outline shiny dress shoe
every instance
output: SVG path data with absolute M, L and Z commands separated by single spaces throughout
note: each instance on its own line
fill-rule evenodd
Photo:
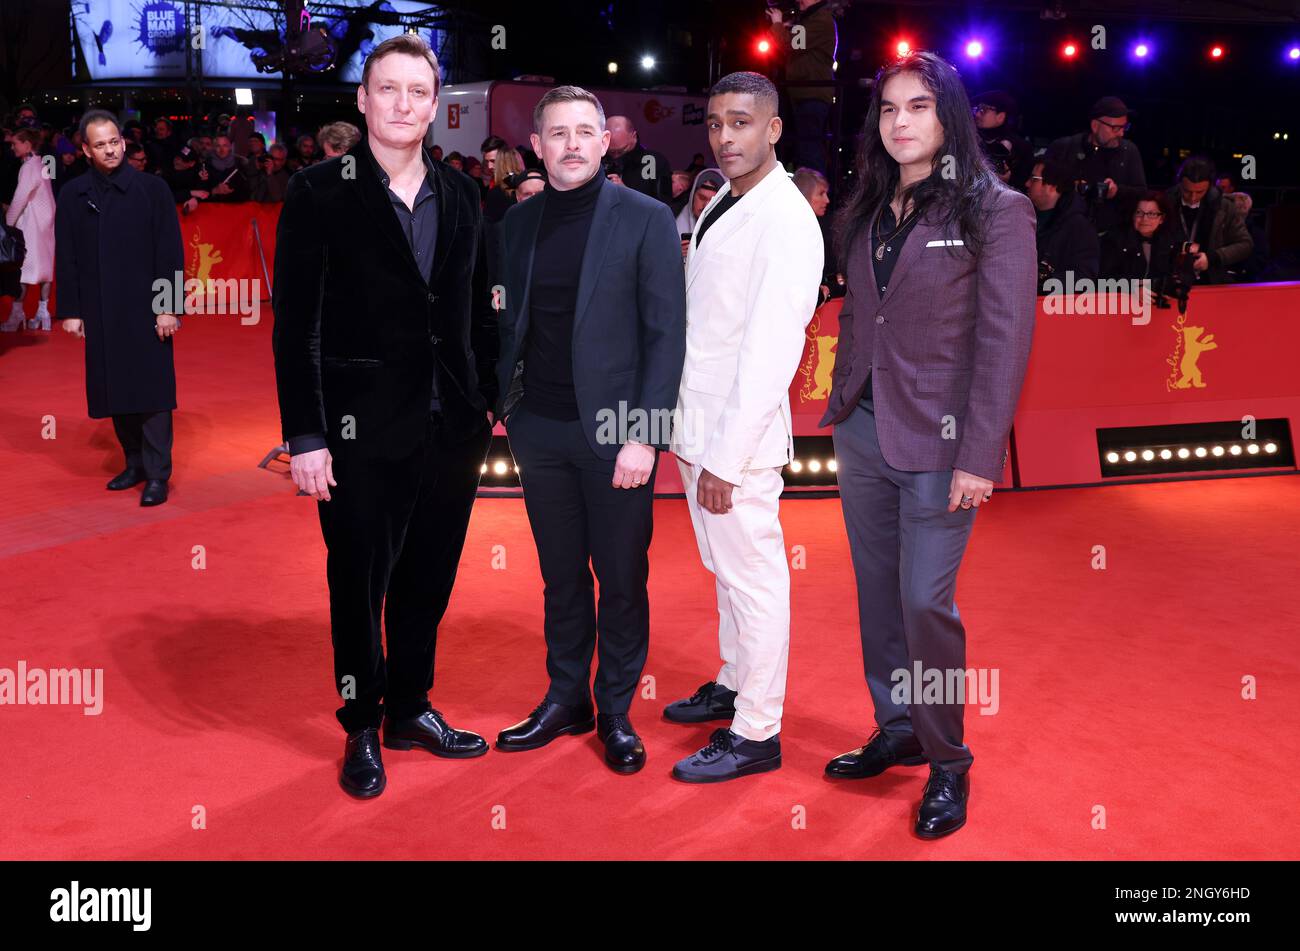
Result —
M 627 774 L 638 772 L 645 764 L 646 756 L 643 744 L 626 714 L 606 715 L 602 714 L 597 717 L 597 734 L 605 745 L 605 762 L 615 772 Z
M 781 765 L 779 734 L 764 741 L 746 740 L 723 727 L 712 732 L 710 744 L 694 754 L 678 762 L 671 773 L 675 779 L 691 783 L 710 783 L 726 781 L 747 775 L 779 769 Z
M 956 831 L 964 825 L 966 821 L 969 792 L 969 773 L 954 773 L 931 763 L 931 772 L 919 808 L 915 831 L 919 837 L 930 839 L 938 838 Z
M 128 467 L 108 482 L 106 488 L 113 491 L 119 491 L 131 488 L 145 480 L 143 473 L 139 470 Z
M 574 706 L 557 704 L 545 698 L 525 720 L 500 732 L 496 744 L 498 750 L 510 752 L 536 749 L 546 745 L 559 736 L 585 734 L 595 729 L 595 720 L 590 703 Z
M 836 778 L 858 779 L 874 777 L 892 766 L 901 765 L 910 766 L 921 765 L 927 762 L 920 745 L 914 737 L 892 738 L 877 728 L 865 745 L 831 760 L 825 768 L 825 775 Z
M 731 721 L 735 715 L 734 703 L 737 693 L 714 682 L 708 682 L 700 687 L 690 698 L 669 704 L 664 710 L 663 714 L 665 718 L 678 723 L 696 723 L 717 720 Z
M 343 765 L 339 781 L 343 789 L 352 796 L 359 798 L 373 798 L 383 792 L 386 787 L 386 777 L 381 757 L 378 728 L 369 727 L 348 734 Z
M 386 716 L 383 722 L 383 747 L 398 750 L 410 750 L 413 746 L 422 748 L 436 755 L 449 758 L 474 758 L 488 753 L 488 744 L 481 736 L 473 732 L 456 730 L 449 726 L 440 711 L 431 709 L 416 717 L 401 719 L 394 719 Z
M 168 498 L 168 486 L 166 480 L 149 479 L 146 484 L 141 496 L 140 505 L 145 507 L 163 504 Z

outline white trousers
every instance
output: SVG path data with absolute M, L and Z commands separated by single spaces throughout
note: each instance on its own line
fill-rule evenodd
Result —
M 780 468 L 751 470 L 733 491 L 731 511 L 714 515 L 698 505 L 696 492 L 701 466 L 677 460 L 703 565 L 715 575 L 719 618 L 719 642 L 722 665 L 715 681 L 737 693 L 732 731 L 743 738 L 760 742 L 780 733 L 787 674 L 790 621 L 790 578 L 779 514 L 779 498 L 784 486 Z

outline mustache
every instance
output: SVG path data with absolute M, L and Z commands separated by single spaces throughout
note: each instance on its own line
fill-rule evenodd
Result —
M 586 161 L 585 157 L 580 153 L 573 153 L 569 154 L 565 154 L 561 159 L 561 162 L 572 160 L 577 160 L 585 163 Z

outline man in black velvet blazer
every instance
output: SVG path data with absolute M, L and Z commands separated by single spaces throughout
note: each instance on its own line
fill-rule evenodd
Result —
M 416 745 L 440 756 L 471 757 L 488 751 L 478 735 L 452 729 L 429 703 L 437 628 L 448 602 L 491 433 L 491 410 L 496 398 L 496 330 L 485 271 L 478 187 L 467 176 L 429 159 L 421 144 L 437 107 L 437 59 L 418 36 L 401 34 L 377 46 L 365 64 L 357 105 L 365 115 L 367 134 L 348 154 L 304 169 L 292 177 L 278 226 L 273 297 L 275 362 L 281 419 L 295 485 L 316 499 L 326 547 L 336 685 L 344 704 L 336 714 L 348 735 L 340 783 L 354 797 L 376 797 L 387 785 L 377 739 L 382 721 L 384 747 L 407 750 Z M 381 611 L 387 634 L 387 658 L 381 636 Z
M 667 448 L 685 354 L 685 285 L 678 232 L 668 205 L 605 179 L 600 164 L 611 137 L 598 99 L 579 87 L 561 86 L 545 94 L 535 110 L 532 146 L 547 166 L 548 182 L 543 193 L 511 209 L 503 219 L 505 291 L 498 370 L 502 407 L 543 575 L 549 690 L 529 718 L 499 733 L 497 748 L 504 751 L 534 750 L 558 737 L 598 730 L 610 768 L 628 774 L 643 767 L 646 753 L 627 715 L 647 654 L 649 633 L 648 560 L 657 451 Z M 593 711 L 590 666 L 595 651 L 599 657 Z M 599 606 L 595 603 L 592 567 L 600 584 Z

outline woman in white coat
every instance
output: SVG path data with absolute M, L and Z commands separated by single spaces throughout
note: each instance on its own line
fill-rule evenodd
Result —
M 24 320 L 23 300 L 30 285 L 40 285 L 40 298 L 35 317 L 26 322 L 28 329 L 50 330 L 51 324 L 48 303 L 54 268 L 55 236 L 54 232 L 55 202 L 50 181 L 43 173 L 43 162 L 36 149 L 40 141 L 40 134 L 31 129 L 22 129 L 14 133 L 11 148 L 22 163 L 14 196 L 6 215 L 6 225 L 21 230 L 26 245 L 26 254 L 21 272 L 22 295 L 15 299 L 9 318 L 0 326 L 0 330 L 11 332 L 20 329 Z

